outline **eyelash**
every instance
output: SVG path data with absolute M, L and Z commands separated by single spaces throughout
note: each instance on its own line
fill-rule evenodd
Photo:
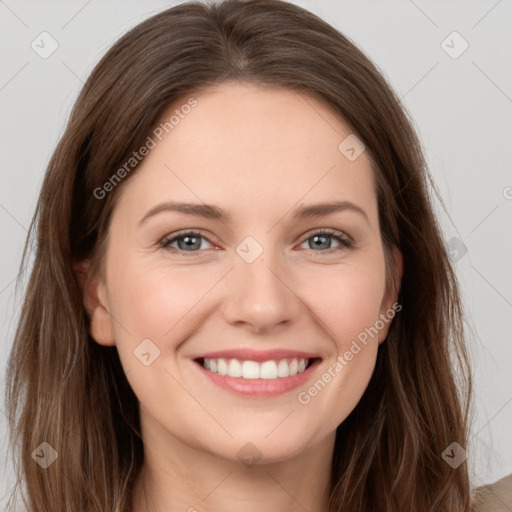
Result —
M 324 229 L 313 233 L 303 240 L 301 244 L 316 236 L 326 235 L 340 242 L 341 246 L 321 251 L 314 251 L 314 252 L 331 254 L 343 250 L 352 248 L 354 244 L 353 240 L 349 237 L 331 229 Z M 199 237 L 209 242 L 210 244 L 215 245 L 208 237 L 197 231 L 182 231 L 170 237 L 164 237 L 159 243 L 160 246 L 165 249 L 170 249 L 170 244 L 187 236 L 194 237 Z M 191 251 L 186 251 L 175 248 L 172 249 L 181 253 L 190 254 L 190 255 L 202 252 L 201 250 Z

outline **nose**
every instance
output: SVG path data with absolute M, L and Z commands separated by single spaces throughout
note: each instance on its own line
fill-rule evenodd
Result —
M 269 259 L 268 254 L 264 253 L 251 263 L 248 263 L 241 258 L 235 258 L 234 267 L 227 277 L 223 311 L 225 320 L 232 325 L 244 326 L 253 333 L 267 333 L 279 328 L 290 325 L 299 318 L 304 307 L 298 296 L 298 291 L 294 290 L 290 272 L 285 271 L 282 262 L 278 262 L 278 257 Z

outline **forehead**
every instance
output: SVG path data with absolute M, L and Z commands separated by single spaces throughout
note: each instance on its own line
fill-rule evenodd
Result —
M 155 143 L 123 191 L 123 201 L 137 202 L 141 208 L 150 208 L 155 202 L 173 200 L 214 203 L 231 210 L 269 207 L 273 205 L 287 209 L 298 203 L 310 203 L 322 200 L 359 200 L 371 216 L 375 201 L 371 161 L 365 150 L 354 160 L 349 160 L 342 150 L 344 141 L 353 136 L 352 132 L 330 106 L 314 97 L 282 88 L 273 88 L 235 82 L 228 82 L 202 92 L 184 95 L 174 101 L 164 112 L 152 137 Z

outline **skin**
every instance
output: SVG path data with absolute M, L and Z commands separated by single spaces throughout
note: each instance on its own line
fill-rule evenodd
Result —
M 379 345 L 387 336 L 389 321 L 306 406 L 296 396 L 327 372 L 363 330 L 375 324 L 396 302 L 402 271 L 402 255 L 395 249 L 395 285 L 386 287 L 384 256 L 369 154 L 365 151 L 354 161 L 349 161 L 337 147 L 351 132 L 326 103 L 288 90 L 228 82 L 194 95 L 199 103 L 149 154 L 123 187 L 112 217 L 101 272 L 90 271 L 85 283 L 85 304 L 91 318 L 91 334 L 100 345 L 116 345 L 125 373 L 139 401 L 145 456 L 144 467 L 135 485 L 133 512 L 151 511 L 325 511 L 336 428 L 357 405 L 373 372 Z M 322 362 L 306 385 L 276 397 L 257 399 L 237 396 L 210 383 L 191 358 L 195 353 L 241 347 L 297 349 L 318 354 Z M 153 206 L 170 200 L 212 204 L 232 213 L 232 220 L 225 222 L 166 211 L 140 221 Z M 350 201 L 363 209 L 367 217 L 348 209 L 324 217 L 294 220 L 291 212 L 299 206 L 331 201 Z M 199 230 L 204 237 L 187 253 L 183 238 L 164 249 L 158 242 L 167 236 L 186 229 Z M 250 264 L 235 252 L 247 235 L 255 238 L 264 252 Z M 150 338 L 161 354 L 147 367 L 133 353 L 142 340 Z M 345 248 L 336 238 L 328 237 L 318 249 L 311 237 L 326 227 L 354 240 L 352 248 Z M 257 447 L 261 458 L 256 465 L 246 466 L 236 455 L 248 441 Z M 187 102 L 190 94 L 175 101 L 162 118 L 168 119 L 174 110 Z

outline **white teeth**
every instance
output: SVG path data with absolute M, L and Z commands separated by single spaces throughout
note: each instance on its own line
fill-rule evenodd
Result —
M 289 366 L 286 360 L 281 360 L 278 365 L 277 368 L 277 373 L 278 377 L 288 377 L 289 375 Z
M 228 371 L 228 368 L 227 363 L 225 359 L 218 359 L 217 366 L 217 370 L 218 374 L 222 375 L 226 375 Z
M 276 362 L 271 360 L 272 361 L 267 361 L 261 364 L 260 367 L 260 371 L 259 375 L 261 379 L 276 379 L 277 377 L 277 366 Z
M 242 361 L 234 359 L 228 360 L 221 358 L 216 358 L 212 359 L 206 358 L 202 361 L 205 369 L 224 376 L 235 377 L 240 377 L 246 379 L 273 379 L 293 376 L 304 371 L 309 363 L 309 359 L 299 358 L 277 360 L 271 360 L 260 363 L 248 360 Z
M 257 362 L 251 361 L 244 361 L 242 364 L 242 377 L 246 379 L 258 379 L 259 377 L 259 366 L 260 366 Z
M 289 367 L 289 375 L 292 376 L 296 375 L 298 372 L 298 364 L 297 359 L 293 359 L 290 364 Z
M 234 359 L 233 358 L 230 362 L 228 369 L 228 373 L 230 376 L 237 377 L 242 377 L 242 365 L 238 360 Z

